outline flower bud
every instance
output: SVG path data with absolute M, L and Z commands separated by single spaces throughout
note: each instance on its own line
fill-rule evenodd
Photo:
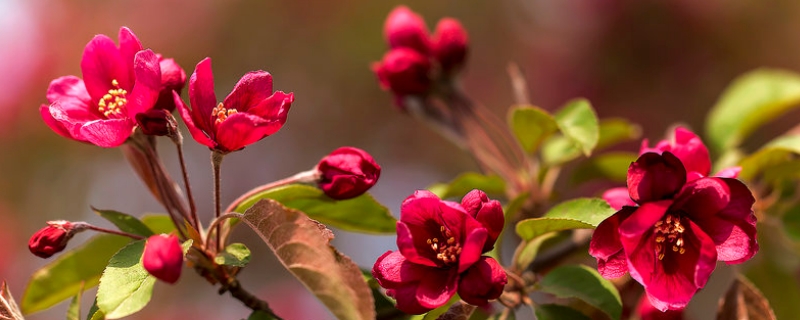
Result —
M 33 254 L 42 258 L 48 258 L 57 253 L 64 250 L 70 238 L 80 230 L 75 230 L 73 223 L 66 221 L 61 220 L 57 221 L 49 221 L 48 226 L 37 231 L 29 240 L 29 249 Z
M 317 166 L 320 177 L 318 181 L 318 185 L 328 197 L 339 200 L 354 198 L 362 194 L 372 187 L 377 181 L 380 175 L 381 168 L 368 153 L 360 149 L 352 147 L 342 147 L 337 149 L 322 159 Z
M 176 235 L 169 235 L 161 234 L 152 236 L 147 240 L 143 254 L 142 261 L 143 266 L 150 274 L 159 279 L 168 283 L 173 284 L 179 279 L 182 270 L 183 262 L 183 251 Z
M 169 135 L 173 135 L 177 133 L 177 124 L 173 116 L 167 110 L 154 108 L 142 113 L 136 114 L 136 120 L 143 133 L 147 135 L 165 136 Z
M 172 59 L 162 59 L 159 54 L 159 63 L 161 71 L 161 88 L 158 99 L 154 107 L 156 109 L 162 109 L 171 112 L 175 110 L 175 104 L 172 93 L 174 91 L 180 95 L 187 79 L 185 71 Z
M 432 42 L 433 54 L 440 64 L 444 73 L 448 74 L 459 70 L 464 64 L 466 59 L 468 48 L 468 36 L 466 31 L 457 19 L 450 18 L 443 18 L 438 22 Z
M 487 229 L 488 233 L 488 237 L 484 245 L 483 252 L 486 252 L 492 249 L 504 226 L 504 216 L 503 209 L 499 201 L 495 200 L 490 200 L 486 194 L 482 190 L 475 189 L 466 194 L 462 199 L 461 205 L 469 215 L 473 217 Z
M 429 74 L 431 67 L 430 60 L 425 56 L 413 50 L 406 48 L 398 48 L 390 51 L 385 54 L 382 61 L 374 63 L 372 67 L 373 71 L 375 72 L 382 87 L 391 91 L 397 95 L 424 94 L 430 89 L 431 81 Z
M 497 299 L 502 293 L 507 281 L 507 276 L 501 265 L 494 258 L 482 256 L 480 260 L 473 265 L 462 274 L 458 286 L 458 294 L 467 303 L 478 306 L 486 305 L 489 300 Z
M 412 49 L 422 54 L 428 54 L 430 51 L 430 41 L 428 37 L 428 31 L 424 21 L 421 16 L 412 11 L 407 6 L 399 6 L 391 11 L 386 20 L 384 27 L 384 35 L 391 49 L 403 47 Z

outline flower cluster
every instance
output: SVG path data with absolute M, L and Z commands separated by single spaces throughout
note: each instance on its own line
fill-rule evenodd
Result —
M 397 308 L 410 314 L 420 314 L 443 305 L 456 293 L 466 302 L 475 305 L 485 305 L 489 300 L 499 298 L 507 281 L 507 276 L 501 265 L 493 258 L 481 255 L 492 248 L 504 224 L 503 210 L 498 201 L 490 200 L 481 190 L 473 190 L 463 198 L 461 204 L 442 200 L 429 191 L 417 191 L 402 203 L 400 220 L 397 224 L 397 241 L 398 251 L 388 251 L 377 259 L 372 271 L 375 278 L 388 294 L 397 300 Z
M 706 177 L 696 171 L 689 171 L 685 168 L 710 168 L 694 161 L 702 158 L 690 153 L 683 153 L 684 159 L 679 158 L 670 151 L 664 151 L 660 153 L 646 152 L 629 166 L 627 180 L 627 191 L 633 205 L 624 204 L 618 212 L 601 223 L 595 231 L 590 244 L 590 254 L 597 259 L 599 272 L 606 278 L 616 278 L 629 272 L 633 278 L 644 286 L 646 294 L 653 306 L 661 311 L 684 308 L 695 293 L 705 285 L 718 260 L 732 264 L 744 262 L 752 257 L 758 250 L 756 239 L 756 219 L 751 208 L 755 201 L 750 189 L 737 179 L 724 177 Z
M 385 23 L 384 30 L 384 36 L 390 48 L 381 61 L 373 64 L 372 68 L 383 88 L 391 91 L 395 96 L 396 103 L 403 108 L 403 98 L 408 95 L 426 95 L 435 81 L 440 77 L 449 78 L 456 74 L 463 66 L 466 59 L 468 46 L 468 35 L 457 19 L 444 18 L 439 21 L 433 35 L 429 35 L 425 22 L 420 16 L 404 6 L 399 6 L 390 13 Z

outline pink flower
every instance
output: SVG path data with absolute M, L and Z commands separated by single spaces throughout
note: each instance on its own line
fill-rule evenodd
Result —
M 643 295 L 639 302 L 637 309 L 637 312 L 641 320 L 684 320 L 684 310 L 670 310 L 662 311 L 657 309 L 652 305 L 647 297 Z
M 165 59 L 158 54 L 161 73 L 161 88 L 155 108 L 166 110 L 170 112 L 174 111 L 176 106 L 174 100 L 172 92 L 174 91 L 180 95 L 186 82 L 186 75 L 184 70 L 171 58 Z
M 397 302 L 397 308 L 407 313 L 420 314 L 443 305 L 457 292 L 463 300 L 471 304 L 483 305 L 500 296 L 507 281 L 506 275 L 502 268 L 493 258 L 481 256 L 489 233 L 483 225 L 468 214 L 462 206 L 457 203 L 442 200 L 428 191 L 417 191 L 403 202 L 401 209 L 401 217 L 397 224 L 397 243 L 399 250 L 394 252 L 388 251 L 377 259 L 372 271 L 373 275 L 382 287 L 387 288 L 387 294 L 395 298 Z
M 104 35 L 97 35 L 86 45 L 81 63 L 83 79 L 73 76 L 63 76 L 52 81 L 47 93 L 49 104 L 40 106 L 40 114 L 47 125 L 58 134 L 79 141 L 91 143 L 103 147 L 115 147 L 121 145 L 130 135 L 136 124 L 134 118 L 136 114 L 149 110 L 155 105 L 162 87 L 161 74 L 158 57 L 151 50 L 143 50 L 139 41 L 129 29 L 122 27 L 119 33 L 120 44 L 118 48 L 111 39 Z
M 429 59 L 416 51 L 406 48 L 398 48 L 390 51 L 385 55 L 382 61 L 374 63 L 372 67 L 377 76 L 382 87 L 391 91 L 396 95 L 401 96 L 426 93 L 429 89 L 431 85 L 431 80 L 429 74 L 431 69 L 431 65 Z
M 479 222 L 487 229 L 488 235 L 487 240 L 482 251 L 486 252 L 492 249 L 504 226 L 504 215 L 502 206 L 498 200 L 490 200 L 484 192 L 478 189 L 474 189 L 465 195 L 462 199 L 461 205 L 471 217 L 475 218 Z
M 281 91 L 273 92 L 272 76 L 268 72 L 262 71 L 249 72 L 242 77 L 231 92 L 221 103 L 217 103 L 210 57 L 198 63 L 189 81 L 190 108 L 185 105 L 177 93 L 173 94 L 175 102 L 192 136 L 197 142 L 217 151 L 226 153 L 238 150 L 278 131 L 286 121 L 287 115 L 294 98 L 292 93 L 287 94 Z
M 183 262 L 183 251 L 176 235 L 170 235 L 161 234 L 149 237 L 146 243 L 142 258 L 142 263 L 145 270 L 156 278 L 171 284 L 174 284 L 179 278 L 182 270 Z
M 674 132 L 674 136 L 667 140 L 662 140 L 658 142 L 654 148 L 649 148 L 647 139 L 643 139 L 640 150 L 640 155 L 649 152 L 660 153 L 668 151 L 680 159 L 687 172 L 687 181 L 691 181 L 703 177 L 709 176 L 711 169 L 711 161 L 708 150 L 699 137 L 688 129 L 681 127 L 677 127 Z M 619 210 L 625 205 L 634 205 L 625 188 L 614 188 L 606 191 L 602 196 L 614 209 Z M 737 166 L 723 169 L 715 175 L 716 177 L 727 178 L 737 178 L 741 168 Z
M 638 206 L 624 206 L 616 213 L 598 225 L 591 240 L 589 253 L 597 259 L 599 272 L 606 278 L 616 278 L 628 271 L 633 278 L 643 285 L 650 301 L 658 310 L 682 309 L 699 289 L 703 288 L 715 266 L 717 259 L 732 264 L 744 262 L 752 257 L 758 250 L 756 239 L 756 219 L 751 208 L 755 200 L 750 190 L 741 182 L 733 178 L 703 177 L 687 182 L 686 170 L 681 161 L 668 150 L 660 155 L 656 153 L 645 153 L 628 168 L 628 190 L 630 198 Z
M 321 176 L 318 185 L 328 197 L 339 200 L 354 198 L 364 193 L 372 187 L 377 182 L 381 172 L 381 168 L 368 153 L 360 149 L 352 147 L 342 147 L 335 150 L 321 160 L 317 166 L 317 170 Z
M 66 247 L 68 242 L 75 234 L 83 229 L 82 227 L 74 228 L 73 224 L 67 221 L 60 220 L 58 221 L 49 221 L 48 226 L 36 232 L 30 239 L 28 244 L 30 252 L 39 257 L 44 258 L 48 258 L 57 253 L 63 251 Z
M 468 35 L 466 31 L 458 20 L 451 18 L 443 18 L 438 23 L 432 40 L 434 56 L 439 62 L 444 73 L 450 73 L 461 68 L 465 62 L 468 49 Z
M 391 49 L 404 47 L 414 50 L 422 54 L 427 55 L 431 49 L 431 45 L 426 25 L 422 17 L 405 6 L 401 5 L 392 10 L 385 21 L 384 30 L 384 36 Z

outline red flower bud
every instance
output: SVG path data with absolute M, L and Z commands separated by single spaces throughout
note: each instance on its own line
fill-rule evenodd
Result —
M 174 111 L 176 107 L 172 93 L 174 91 L 180 94 L 186 82 L 187 77 L 185 72 L 172 58 L 164 59 L 158 54 L 161 73 L 161 88 L 158 99 L 154 107 L 154 108 L 166 110 L 170 112 Z
M 373 64 L 372 69 L 376 74 L 381 85 L 385 89 L 391 90 L 395 95 L 424 94 L 429 90 L 431 83 L 429 75 L 431 64 L 427 57 L 413 50 L 406 48 L 397 48 L 386 53 L 381 61 Z
M 502 266 L 494 258 L 482 256 L 479 261 L 474 264 L 461 275 L 458 286 L 458 294 L 464 301 L 470 304 L 479 306 L 486 305 L 489 300 L 497 299 L 503 292 L 504 287 L 507 282 L 507 276 Z
M 320 177 L 318 185 L 324 192 L 328 196 L 333 199 L 342 200 L 356 197 L 362 194 L 372 187 L 377 181 L 380 175 L 381 168 L 368 153 L 360 149 L 352 147 L 342 147 L 337 149 L 322 159 L 317 166 Z
M 430 42 L 428 36 L 428 31 L 423 18 L 405 6 L 398 6 L 390 12 L 384 26 L 384 35 L 391 49 L 403 47 L 412 49 L 422 54 L 428 54 L 430 51 Z
M 461 204 L 469 215 L 473 217 L 487 229 L 488 233 L 488 237 L 482 252 L 486 252 L 492 249 L 496 241 L 504 226 L 504 215 L 502 206 L 498 200 L 490 200 L 486 194 L 480 190 L 476 189 L 471 191 L 462 198 Z
M 173 116 L 167 110 L 154 108 L 142 113 L 137 114 L 135 118 L 139 126 L 144 134 L 149 135 L 163 136 L 172 135 L 177 133 L 177 124 Z
M 57 253 L 64 250 L 69 240 L 76 232 L 73 231 L 73 224 L 67 221 L 49 221 L 47 227 L 41 229 L 34 234 L 29 241 L 29 249 L 33 254 L 42 258 L 48 258 Z
M 434 56 L 439 62 L 444 73 L 450 73 L 456 71 L 462 67 L 466 59 L 468 48 L 468 36 L 466 31 L 457 19 L 449 18 L 443 18 L 438 23 L 433 37 L 432 46 Z
M 183 262 L 183 251 L 176 235 L 153 235 L 147 240 L 143 254 L 142 261 L 144 267 L 150 274 L 159 279 L 168 283 L 173 284 L 179 279 L 182 270 Z

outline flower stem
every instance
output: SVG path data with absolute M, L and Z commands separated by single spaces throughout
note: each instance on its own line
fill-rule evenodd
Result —
M 180 143 L 180 140 L 173 140 L 176 146 L 183 177 L 185 187 L 190 208 L 190 213 L 192 222 L 195 229 L 200 230 L 202 229 L 197 214 L 196 206 L 191 187 L 189 182 L 188 173 L 186 167 L 184 155 L 182 148 L 182 143 Z
M 123 236 L 131 238 L 135 240 L 139 240 L 146 239 L 142 236 L 133 234 L 121 231 L 99 227 L 90 224 L 86 224 L 85 227 L 88 229 L 100 232 L 117 235 Z
M 224 155 L 223 153 L 216 151 L 212 151 L 211 158 L 212 166 L 213 170 L 214 188 L 213 192 L 214 194 L 215 219 L 218 219 L 221 215 L 221 188 L 220 183 L 221 179 L 220 174 L 221 169 L 221 165 Z M 216 242 L 215 244 L 216 252 L 219 252 L 221 247 L 221 234 L 220 236 L 221 229 L 218 224 L 215 229 L 216 237 Z M 211 229 L 208 230 L 211 232 Z
M 290 177 L 268 183 L 254 188 L 242 195 L 234 201 L 226 208 L 225 213 L 233 212 L 240 204 L 257 194 L 265 191 L 271 189 L 286 185 L 297 183 L 312 183 L 319 179 L 319 172 L 315 169 L 304 171 L 296 174 Z

